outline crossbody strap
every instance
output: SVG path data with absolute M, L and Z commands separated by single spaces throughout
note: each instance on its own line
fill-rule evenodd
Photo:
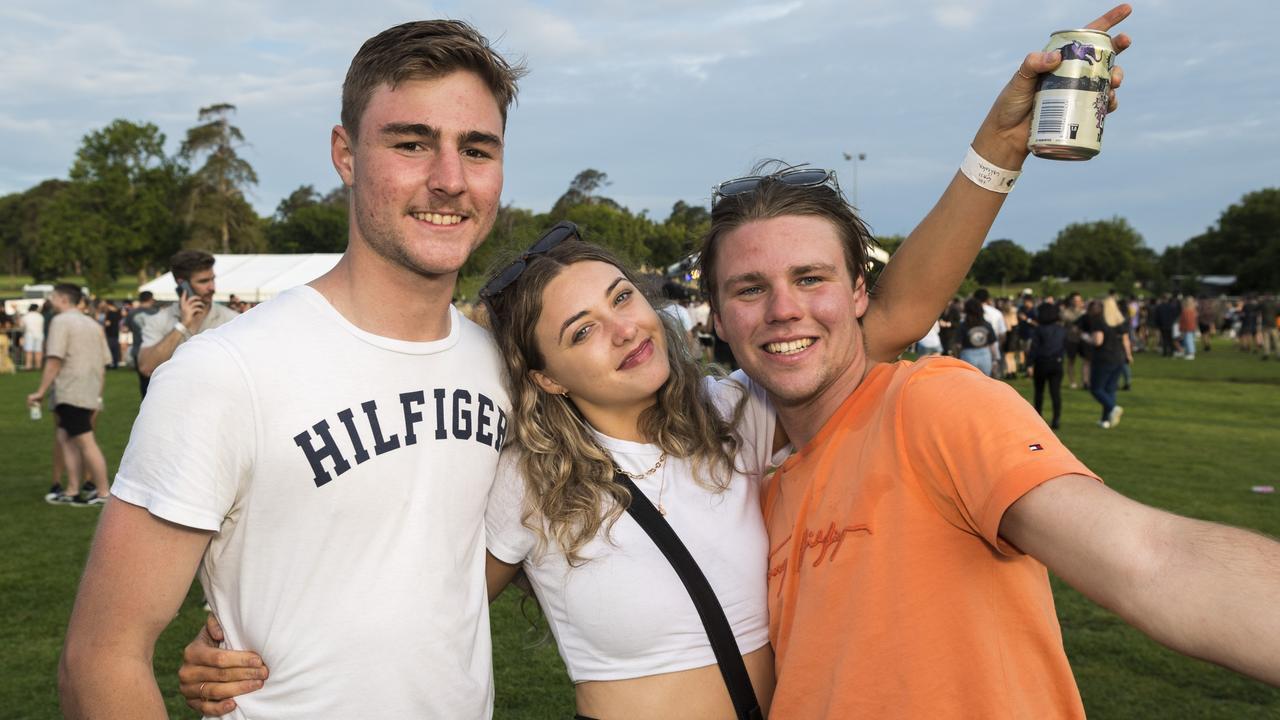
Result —
M 627 511 L 654 542 L 673 567 L 691 597 L 703 624 L 734 707 L 738 720 L 757 720 L 763 717 L 756 696 L 731 627 L 714 592 L 702 571 L 675 532 L 649 500 L 627 476 L 621 473 L 615 473 L 615 481 L 629 489 L 632 499 Z

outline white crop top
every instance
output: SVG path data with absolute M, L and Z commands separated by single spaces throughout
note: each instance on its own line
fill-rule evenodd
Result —
M 712 665 L 717 662 L 692 600 L 670 564 L 630 515 L 624 512 L 612 529 L 610 544 L 602 531 L 579 552 L 590 561 L 572 568 L 552 541 L 541 555 L 535 554 L 536 535 L 520 523 L 526 489 L 517 465 L 518 449 L 503 454 L 486 513 L 488 551 L 504 562 L 523 565 L 550 626 L 572 682 L 627 679 Z M 744 655 L 768 644 L 767 573 L 768 540 L 759 507 L 759 487 L 768 459 L 776 421 L 762 391 L 753 386 L 738 431 L 742 438 L 733 478 L 725 492 L 711 492 L 693 481 L 689 461 L 671 457 L 657 473 L 635 483 L 656 506 L 660 487 L 667 520 L 701 568 L 715 592 Z M 661 455 L 658 446 L 597 436 L 621 468 L 638 474 L 652 467 Z M 727 418 L 742 394 L 742 384 L 708 379 L 708 391 Z

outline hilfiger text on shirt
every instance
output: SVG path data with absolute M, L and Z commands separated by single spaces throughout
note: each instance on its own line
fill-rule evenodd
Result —
M 401 393 L 398 397 L 399 403 L 391 407 L 380 407 L 374 399 L 361 403 L 355 408 L 346 408 L 336 412 L 336 419 L 349 439 L 354 454 L 349 459 L 335 440 L 333 427 L 327 418 L 320 420 L 293 437 L 294 441 L 304 454 L 313 472 L 315 485 L 319 488 L 349 470 L 353 460 L 358 466 L 373 457 L 414 445 L 420 441 L 473 441 L 492 448 L 496 452 L 502 448 L 507 432 L 507 415 L 489 397 L 479 392 L 462 389 L 435 388 Z M 332 474 L 325 468 L 326 462 L 332 468 Z

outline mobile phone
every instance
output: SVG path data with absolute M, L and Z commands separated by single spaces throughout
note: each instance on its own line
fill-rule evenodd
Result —
M 194 291 L 188 280 L 184 280 L 179 281 L 176 291 L 179 296 L 179 300 L 188 295 L 194 295 Z

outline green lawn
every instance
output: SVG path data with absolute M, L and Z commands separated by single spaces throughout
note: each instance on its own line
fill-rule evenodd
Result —
M 1280 485 L 1277 421 L 1280 416 L 1280 365 L 1230 351 L 1223 345 L 1192 362 L 1139 355 L 1132 392 L 1122 393 L 1124 423 L 1111 431 L 1096 428 L 1097 405 L 1085 392 L 1066 390 L 1062 437 L 1075 452 L 1113 487 L 1144 502 L 1192 516 L 1236 524 L 1280 537 L 1280 496 L 1250 493 L 1252 485 Z M 98 510 L 47 506 L 41 499 L 48 482 L 52 427 L 49 418 L 32 423 L 22 407 L 22 397 L 36 386 L 36 375 L 0 376 L 0 548 L 0 661 L 0 718 L 58 718 L 55 677 L 57 655 Z M 1066 643 L 1091 718 L 1280 718 L 1280 691 L 1162 649 L 1068 588 L 1054 585 Z M 493 609 L 498 718 L 560 718 L 572 715 L 572 695 L 558 657 L 542 629 L 532 629 L 513 593 L 509 591 Z M 135 378 L 130 370 L 109 371 L 99 435 L 113 472 L 138 406 Z M 175 673 L 182 647 L 203 622 L 196 588 L 157 647 L 156 668 L 173 717 L 193 717 L 177 697 Z M 1016 386 L 1029 396 L 1030 384 L 1022 379 Z

